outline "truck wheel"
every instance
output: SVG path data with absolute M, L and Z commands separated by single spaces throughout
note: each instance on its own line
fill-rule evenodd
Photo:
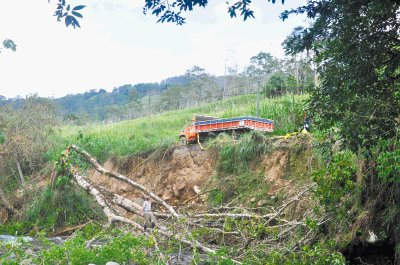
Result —
M 181 138 L 180 136 L 180 145 L 187 145 L 187 142 L 186 137 L 182 136 Z
M 217 137 L 217 134 L 214 132 L 209 132 L 207 136 L 211 138 L 213 138 Z

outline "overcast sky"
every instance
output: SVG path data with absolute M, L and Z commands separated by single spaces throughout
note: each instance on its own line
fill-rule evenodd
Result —
M 145 0 L 69 0 L 72 6 L 83 4 L 88 6 L 81 12 L 85 18 L 79 20 L 82 29 L 65 28 L 64 23 L 57 22 L 53 15 L 57 0 L 51 0 L 49 5 L 48 0 L 0 0 L 0 41 L 10 37 L 17 45 L 17 53 L 7 50 L 0 53 L 0 95 L 9 97 L 24 96 L 35 93 L 45 97 L 60 97 L 68 94 L 81 93 L 89 90 L 102 88 L 108 91 L 125 84 L 134 84 L 144 82 L 159 82 L 165 78 L 182 74 L 194 64 L 204 68 L 208 73 L 223 76 L 225 61 L 229 67 L 236 64 L 242 67 L 248 64 L 250 57 L 261 51 L 269 52 L 277 57 L 283 58 L 282 42 L 295 26 L 308 25 L 304 16 L 292 16 L 283 23 L 278 17 L 283 10 L 299 6 L 305 0 L 286 0 L 285 5 L 268 3 L 264 0 L 256 0 L 253 5 L 256 19 L 244 22 L 241 18 L 231 19 L 227 13 L 227 1 L 212 1 L 207 7 L 188 14 L 187 22 L 184 26 L 156 23 L 157 18 L 141 13 Z

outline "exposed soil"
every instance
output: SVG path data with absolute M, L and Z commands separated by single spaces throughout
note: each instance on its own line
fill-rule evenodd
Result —
M 214 155 L 202 150 L 196 145 L 190 145 L 188 146 L 182 146 L 174 147 L 171 153 L 156 159 L 150 159 L 132 158 L 122 162 L 119 167 L 111 160 L 107 160 L 104 165 L 105 168 L 112 171 L 117 171 L 123 174 L 154 192 L 164 200 L 173 205 L 188 199 L 200 192 L 202 188 L 214 173 L 216 162 Z M 121 195 L 138 203 L 141 203 L 140 194 L 127 184 L 110 178 L 99 173 L 94 170 L 90 172 L 90 179 L 94 182 L 104 187 L 110 191 Z M 197 200 L 193 200 L 193 203 L 202 203 L 200 196 Z
M 107 160 L 103 166 L 110 171 L 116 171 L 141 184 L 158 195 L 158 196 L 172 205 L 178 205 L 187 200 L 211 188 L 208 185 L 216 171 L 218 156 L 217 152 L 213 151 L 202 150 L 199 145 L 189 145 L 187 146 L 176 146 L 169 150 L 163 153 L 151 154 L 144 157 L 133 157 L 117 162 L 112 159 Z M 272 151 L 268 152 L 258 165 L 254 165 L 254 170 L 263 172 L 265 184 L 269 187 L 268 196 L 272 196 L 278 193 L 290 194 L 295 189 L 294 180 L 287 178 L 288 168 L 291 162 L 290 158 L 292 145 L 296 146 L 309 145 L 311 137 L 308 137 L 304 140 L 293 137 L 289 139 L 277 139 L 273 141 Z M 125 197 L 139 204 L 142 204 L 142 195 L 127 184 L 103 175 L 92 169 L 89 175 L 90 179 L 95 183 L 105 188 L 110 191 Z M 197 207 L 201 207 L 204 203 L 206 196 L 198 196 L 189 203 Z
M 270 184 L 268 192 L 268 195 L 274 195 L 280 190 L 288 185 L 289 181 L 284 179 L 289 160 L 289 155 L 287 151 L 277 150 L 268 155 L 264 157 L 263 164 L 265 175 L 265 180 Z

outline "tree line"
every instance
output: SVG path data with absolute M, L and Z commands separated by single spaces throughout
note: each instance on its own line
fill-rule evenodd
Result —
M 56 106 L 55 110 L 59 119 L 66 124 L 81 124 L 89 122 L 113 122 L 155 114 L 170 110 L 181 109 L 209 102 L 225 99 L 238 95 L 258 93 L 267 97 L 273 97 L 289 93 L 296 93 L 301 94 L 315 86 L 315 75 L 311 63 L 311 58 L 307 53 L 297 54 L 280 60 L 267 52 L 260 52 L 250 58 L 250 63 L 240 72 L 237 65 L 227 65 L 225 76 L 216 76 L 209 73 L 203 68 L 196 65 L 187 70 L 181 75 L 168 78 L 158 83 L 150 83 L 128 84 L 115 88 L 109 93 L 105 89 L 91 90 L 84 93 L 70 94 L 60 98 L 50 99 Z M 24 106 L 26 99 L 19 97 L 10 99 L 0 96 L 0 106 L 10 105 L 19 110 Z

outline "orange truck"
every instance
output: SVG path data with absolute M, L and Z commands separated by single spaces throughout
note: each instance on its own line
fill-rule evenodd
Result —
M 241 133 L 252 130 L 267 132 L 272 132 L 274 128 L 274 123 L 272 120 L 249 116 L 242 117 L 226 118 L 221 119 L 216 117 L 208 116 L 196 115 L 191 122 L 185 129 L 181 131 L 179 135 L 180 143 L 183 145 L 194 142 L 212 135 L 216 135 L 222 132 L 226 132 L 230 133 L 234 136 Z

